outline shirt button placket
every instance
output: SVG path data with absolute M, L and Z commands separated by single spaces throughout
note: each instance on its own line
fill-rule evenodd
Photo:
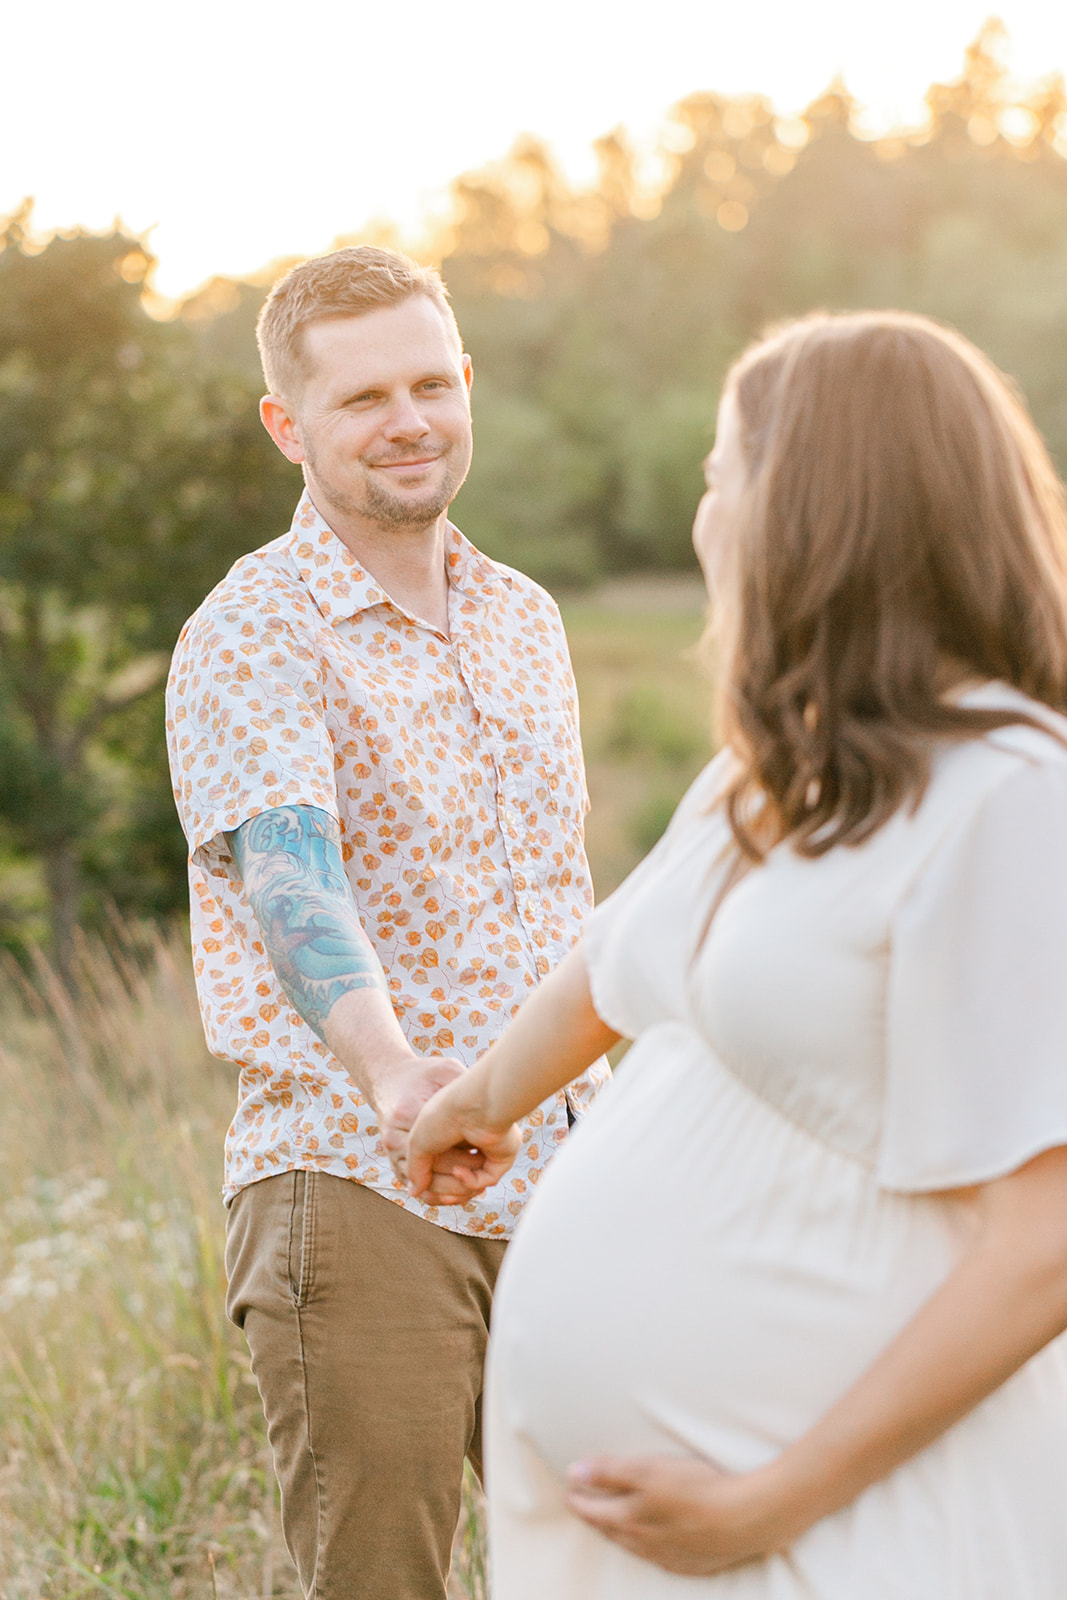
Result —
M 528 878 L 528 865 L 518 865 L 514 859 L 514 847 L 520 843 L 525 831 L 519 801 L 509 792 L 508 761 L 509 753 L 507 745 L 501 739 L 494 759 L 497 775 L 497 806 L 516 906 L 534 969 L 543 978 L 548 972 L 547 962 L 534 943 L 533 935 L 538 923 L 538 908 L 535 895 L 531 893 Z

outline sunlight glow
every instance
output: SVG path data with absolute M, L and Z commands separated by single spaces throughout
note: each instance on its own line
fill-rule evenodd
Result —
M 161 257 L 155 285 L 166 296 L 185 293 L 213 274 L 251 275 L 280 257 L 311 253 L 387 219 L 408 237 L 447 215 L 449 181 L 502 155 L 524 130 L 545 139 L 572 181 L 593 175 L 592 140 L 622 123 L 649 162 L 647 208 L 655 209 L 654 147 L 672 103 L 698 90 L 769 96 L 779 113 L 779 149 L 768 158 L 773 173 L 805 142 L 801 111 L 839 75 L 861 105 L 860 130 L 871 136 L 921 121 L 927 85 L 957 78 L 965 50 L 996 0 L 898 0 L 892 9 L 856 6 L 853 0 L 774 0 L 747 10 L 725 0 L 662 0 L 646 10 L 575 6 L 572 0 L 542 0 L 531 28 L 529 8 L 515 0 L 458 0 L 449 11 L 431 0 L 412 0 L 402 9 L 312 0 L 299 10 L 278 0 L 164 0 L 147 10 L 134 0 L 101 0 L 92 8 L 64 7 L 20 7 L 5 23 L 5 55 L 37 68 L 12 75 L 0 106 L 0 213 L 35 195 L 37 228 L 108 227 L 117 214 Z M 1011 68 L 1027 81 L 1067 68 L 1067 7 L 1056 0 L 1001 0 Z M 1002 116 L 998 132 L 1023 145 L 1031 135 L 1023 109 Z M 743 227 L 741 201 L 726 201 L 724 228 Z M 971 130 L 976 143 L 997 136 L 992 125 Z M 544 247 L 531 232 L 529 254 Z

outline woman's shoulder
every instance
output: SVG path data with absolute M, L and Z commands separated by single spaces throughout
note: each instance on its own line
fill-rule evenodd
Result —
M 969 709 L 1015 714 L 1028 720 L 1008 722 L 958 746 L 957 750 L 962 760 L 1002 772 L 1005 776 L 1021 767 L 1048 767 L 1055 771 L 1067 769 L 1067 715 L 1005 683 L 997 681 L 982 684 L 960 695 L 959 704 Z
M 920 833 L 951 834 L 984 813 L 992 822 L 994 814 L 1013 819 L 1014 826 L 1024 826 L 1027 813 L 1054 815 L 1062 804 L 1063 825 L 1067 827 L 1067 716 L 1003 682 L 985 683 L 961 695 L 958 703 L 969 708 L 1021 714 L 1030 721 L 1010 722 L 971 738 L 944 744 L 933 762 L 930 782 L 911 823 Z

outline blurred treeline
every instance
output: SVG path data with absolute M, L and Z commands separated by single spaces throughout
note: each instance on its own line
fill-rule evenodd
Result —
M 671 112 L 652 171 L 616 132 L 598 142 L 599 181 L 581 193 L 568 186 L 541 144 L 527 138 L 498 166 L 455 182 L 452 220 L 435 247 L 475 368 L 476 465 L 454 515 L 476 544 L 558 588 L 589 586 L 603 575 L 690 567 L 689 531 L 722 375 L 733 355 L 769 321 L 816 307 L 901 306 L 954 322 L 1019 381 L 1061 467 L 1067 466 L 1067 101 L 1061 80 L 1014 86 L 1000 64 L 995 26 L 969 49 L 960 80 L 930 88 L 928 124 L 911 135 L 866 139 L 845 89 L 835 87 L 798 118 L 781 121 L 766 101 L 694 94 Z M 214 280 L 166 321 L 148 314 L 149 255 L 142 241 L 116 233 L 34 242 L 24 210 L 0 234 L 0 938 L 15 946 L 46 938 L 63 965 L 77 926 L 109 915 L 159 917 L 184 902 L 184 850 L 171 807 L 161 729 L 164 662 L 181 623 L 238 554 L 285 531 L 300 484 L 259 427 L 254 321 L 267 284 Z

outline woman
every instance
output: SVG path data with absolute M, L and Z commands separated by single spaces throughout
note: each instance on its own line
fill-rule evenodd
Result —
M 725 749 L 690 789 L 662 842 L 594 916 L 585 937 L 479 1065 L 428 1104 L 411 1134 L 407 1172 L 416 1192 L 428 1182 L 431 1158 L 467 1167 L 454 1192 L 497 1180 L 516 1146 L 511 1125 L 623 1035 L 636 1040 L 607 1095 L 550 1169 L 508 1260 L 495 1314 L 488 1440 L 495 1600 L 655 1600 L 688 1594 L 734 1600 L 1063 1600 L 1067 1593 L 1067 1348 L 1056 1336 L 1067 1326 L 1067 689 L 1067 522 L 1060 486 L 1025 411 L 990 364 L 960 337 L 916 316 L 869 314 L 805 319 L 751 349 L 729 375 L 693 539 L 722 614 L 721 698 Z

